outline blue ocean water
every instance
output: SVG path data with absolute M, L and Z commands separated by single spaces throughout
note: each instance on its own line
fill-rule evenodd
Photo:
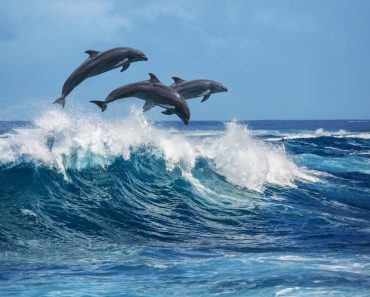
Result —
M 150 123 L 135 109 L 128 117 L 114 120 L 104 120 L 96 116 L 82 115 L 72 116 L 58 111 L 49 111 L 33 122 L 0 122 L 0 296 L 370 296 L 370 121 L 301 121 L 191 122 L 187 128 L 178 122 Z

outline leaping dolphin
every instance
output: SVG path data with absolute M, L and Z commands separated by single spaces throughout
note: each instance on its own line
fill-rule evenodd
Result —
M 116 68 L 122 67 L 121 72 L 126 70 L 130 65 L 131 63 L 139 61 L 147 61 L 148 59 L 143 52 L 136 49 L 127 47 L 120 47 L 101 52 L 93 50 L 84 51 L 89 55 L 88 59 L 84 62 L 68 77 L 63 86 L 62 92 L 62 96 L 53 102 L 59 104 L 64 108 L 65 102 L 65 97 L 69 95 L 72 90 L 84 80 L 90 77 L 95 76 Z
M 108 95 L 104 101 L 91 100 L 90 102 L 97 104 L 104 112 L 106 109 L 108 104 L 116 100 L 131 97 L 135 97 L 146 101 L 143 107 L 144 112 L 158 105 L 166 109 L 167 110 L 161 113 L 168 114 L 176 114 L 187 126 L 190 118 L 190 111 L 185 99 L 177 91 L 170 87 L 163 85 L 155 75 L 149 72 L 150 79 L 148 80 L 125 85 L 114 90 Z
M 228 92 L 228 89 L 220 83 L 212 80 L 199 79 L 187 81 L 181 78 L 177 77 L 172 77 L 174 83 L 170 86 L 181 94 L 185 99 L 189 99 L 203 96 L 201 103 L 209 99 L 210 95 L 215 93 L 222 92 Z

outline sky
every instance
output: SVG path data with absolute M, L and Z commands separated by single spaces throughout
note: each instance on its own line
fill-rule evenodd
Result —
M 149 57 L 149 61 L 133 63 L 123 74 L 117 69 L 89 79 L 81 83 L 67 98 L 65 112 L 101 113 L 99 109 L 88 101 L 94 99 L 104 99 L 110 91 L 125 84 L 147 79 L 147 72 L 154 72 L 164 84 L 172 84 L 171 76 L 178 76 L 184 79 L 204 78 L 219 81 L 229 88 L 229 92 L 212 95 L 206 103 L 200 103 L 200 98 L 188 100 L 192 120 L 344 119 L 370 119 L 370 1 L 362 0 L 263 0 L 171 0 L 142 1 L 138 0 L 90 0 L 40 1 L 0 0 L 0 120 L 32 120 L 46 110 L 61 108 L 51 103 L 60 95 L 64 80 L 88 57 L 83 51 L 90 49 L 99 51 L 121 46 L 130 46 L 141 50 Z M 127 115 L 132 105 L 140 107 L 145 102 L 132 98 L 114 102 L 102 116 L 108 118 L 115 118 Z M 152 120 L 177 120 L 176 116 L 168 117 L 162 115 L 158 106 L 146 114 Z

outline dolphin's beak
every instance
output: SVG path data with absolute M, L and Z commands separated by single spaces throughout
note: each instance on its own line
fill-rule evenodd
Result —
M 228 88 L 227 88 L 223 86 L 222 89 L 222 91 L 227 92 L 228 92 Z
M 183 122 L 185 125 L 188 125 L 190 116 L 188 116 L 185 114 L 180 112 L 176 112 L 175 110 L 175 112 Z
M 147 56 L 144 53 L 140 52 L 135 52 L 133 55 L 132 62 L 144 61 L 148 61 L 149 60 Z
M 185 125 L 188 125 L 189 121 L 189 117 L 185 116 L 186 115 L 182 115 L 180 116 L 179 114 L 180 119 L 182 120 Z

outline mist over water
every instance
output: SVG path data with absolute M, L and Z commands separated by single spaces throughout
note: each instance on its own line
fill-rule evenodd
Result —
M 365 296 L 369 290 L 370 198 L 370 131 L 368 123 L 334 122 L 260 122 L 241 123 L 193 122 L 188 128 L 172 123 L 154 123 L 147 121 L 141 111 L 133 109 L 128 117 L 115 120 L 105 120 L 95 115 L 71 115 L 55 110 L 47 111 L 31 124 L 0 123 L 0 288 L 4 295 L 50 296 L 59 294 L 65 296 L 162 296 L 166 295 L 183 296 L 207 295 L 240 296 Z

